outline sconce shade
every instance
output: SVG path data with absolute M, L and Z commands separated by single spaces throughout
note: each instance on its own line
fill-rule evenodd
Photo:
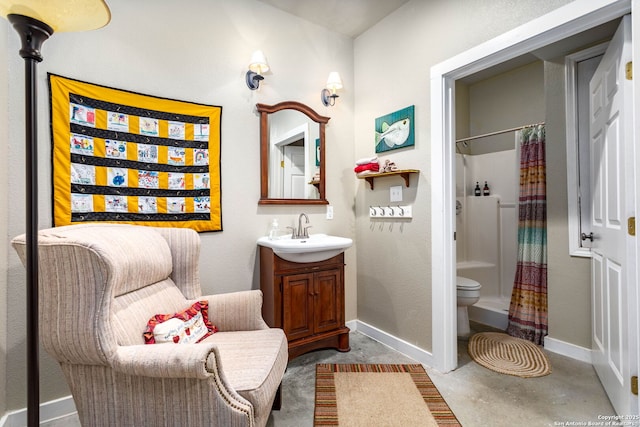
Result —
M 252 54 L 245 80 L 248 87 L 252 90 L 256 90 L 260 87 L 260 82 L 265 78 L 261 75 L 270 69 L 267 60 L 264 54 L 261 50 L 256 50 Z
M 91 30 L 100 28 L 108 24 L 111 18 L 110 10 L 103 0 L 0 0 L 0 16 L 7 18 L 8 15 L 20 15 L 32 18 L 48 25 L 56 32 L 75 32 Z
M 336 90 L 344 88 L 343 87 L 343 86 L 339 73 L 335 71 L 332 72 L 331 71 L 327 80 L 326 87 L 326 88 L 332 91 L 334 94 Z
M 337 71 L 333 71 L 329 74 L 325 88 L 321 92 L 321 100 L 324 106 L 331 106 L 335 105 L 335 100 L 340 96 L 336 94 L 336 90 L 344 88 L 339 74 Z
M 258 74 L 262 74 L 270 69 L 266 58 L 264 54 L 261 50 L 257 50 L 253 52 L 249 65 L 249 70 L 250 70 Z

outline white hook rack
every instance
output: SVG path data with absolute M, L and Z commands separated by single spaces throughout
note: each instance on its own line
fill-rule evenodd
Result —
M 369 217 L 372 218 L 396 218 L 394 219 L 412 218 L 412 205 L 388 205 L 386 206 L 369 206 Z

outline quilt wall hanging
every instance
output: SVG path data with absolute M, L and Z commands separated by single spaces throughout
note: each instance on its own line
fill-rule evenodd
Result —
M 101 221 L 165 227 L 191 228 L 197 231 L 221 231 L 220 136 L 222 107 L 185 102 L 124 91 L 49 74 L 52 137 L 53 211 L 55 226 Z

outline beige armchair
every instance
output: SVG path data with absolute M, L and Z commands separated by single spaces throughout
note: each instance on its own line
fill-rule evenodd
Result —
M 262 295 L 258 290 L 206 296 L 202 296 L 198 268 L 200 248 L 199 234 L 191 230 L 107 224 L 86 224 L 42 230 L 39 234 L 39 317 L 40 339 L 45 350 L 59 362 L 72 393 L 81 423 L 86 426 L 261 426 L 266 424 L 287 364 L 287 340 L 282 330 L 268 328 L 261 315 Z M 209 302 L 209 319 L 220 330 L 197 344 L 145 344 L 143 333 L 150 318 L 158 314 L 178 313 L 201 299 Z M 25 257 L 25 237 L 20 235 L 11 242 L 24 263 Z M 206 279 L 215 284 L 215 277 Z

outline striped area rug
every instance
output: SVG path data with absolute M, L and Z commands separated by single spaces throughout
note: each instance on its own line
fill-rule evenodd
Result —
M 540 377 L 550 374 L 552 370 L 548 358 L 540 348 L 532 342 L 519 338 L 513 337 L 504 333 L 492 332 L 483 332 L 472 335 L 469 341 L 468 352 L 471 358 L 477 363 L 495 372 L 526 378 Z
M 344 427 L 359 426 L 460 426 L 459 422 L 421 365 L 417 364 L 396 365 L 392 364 L 316 364 L 316 373 L 314 426 L 340 426 Z

